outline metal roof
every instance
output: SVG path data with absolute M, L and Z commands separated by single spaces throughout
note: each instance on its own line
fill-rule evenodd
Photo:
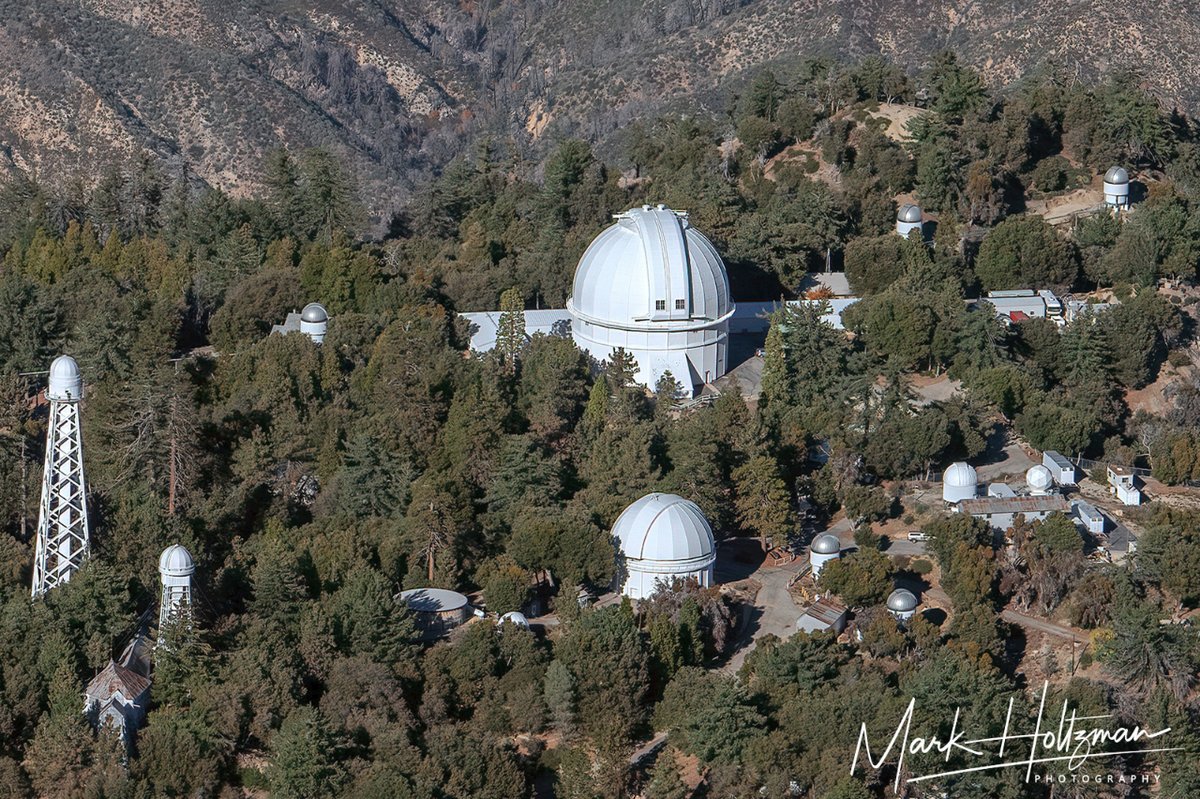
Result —
M 461 609 L 469 603 L 467 597 L 460 593 L 450 590 L 435 588 L 419 588 L 402 591 L 397 598 L 415 612 L 420 613 L 431 613 L 451 611 Z
M 962 500 L 958 506 L 961 511 L 973 515 L 986 515 L 1012 513 L 1045 513 L 1057 511 L 1066 513 L 1070 507 L 1067 501 L 1060 495 L 1045 495 L 1043 496 L 994 497 L 985 497 Z
M 822 598 L 817 600 L 802 612 L 801 618 L 808 617 L 814 620 L 821 626 L 827 628 L 835 625 L 847 614 L 847 608 L 843 605 L 830 598 Z
M 1129 176 L 1127 171 L 1123 168 L 1119 166 L 1112 166 L 1106 173 L 1104 177 L 1104 182 L 1110 184 L 1119 185 L 1129 183 Z

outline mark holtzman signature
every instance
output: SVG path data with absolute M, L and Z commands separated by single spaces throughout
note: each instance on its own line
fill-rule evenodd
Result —
M 873 757 L 866 723 L 862 724 L 850 773 L 854 775 L 862 754 L 871 768 L 879 768 L 885 764 L 899 741 L 895 789 L 899 788 L 905 759 L 908 755 L 927 754 L 936 751 L 944 754 L 946 763 L 955 752 L 980 758 L 989 756 L 978 745 L 1000 743 L 997 752 L 998 762 L 907 778 L 906 783 L 916 783 L 954 775 L 1026 766 L 1025 781 L 1030 781 L 1034 765 L 1064 761 L 1070 771 L 1078 770 L 1090 757 L 1110 757 L 1118 755 L 1176 751 L 1182 747 L 1145 748 L 1093 753 L 1092 748 L 1108 743 L 1127 744 L 1154 740 L 1170 732 L 1171 727 L 1151 732 L 1138 727 L 1076 727 L 1077 723 L 1111 718 L 1111 714 L 1079 717 L 1073 709 L 1068 716 L 1067 701 L 1063 702 L 1057 730 L 1043 732 L 1042 727 L 1049 682 L 1043 684 L 1039 708 L 1033 733 L 1010 732 L 1015 696 L 1010 698 L 1003 732 L 1000 736 L 965 740 L 965 732 L 959 730 L 960 709 L 956 709 L 949 736 L 945 741 L 937 737 L 910 737 L 916 699 L 911 699 L 887 746 L 877 759 Z M 1029 741 L 1028 758 L 1004 761 L 1006 748 L 1018 741 Z

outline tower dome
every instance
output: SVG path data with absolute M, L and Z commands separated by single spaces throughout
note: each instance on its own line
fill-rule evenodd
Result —
M 329 316 L 327 311 L 323 305 L 314 302 L 307 305 L 302 309 L 300 321 L 300 331 L 308 336 L 317 344 L 321 344 L 326 333 Z
M 82 395 L 82 376 L 78 365 L 74 358 L 68 355 L 60 355 L 51 363 L 46 395 L 49 400 L 70 401 L 75 401 L 80 399 Z
M 818 578 L 825 564 L 840 557 L 841 544 L 839 539 L 834 535 L 826 533 L 816 537 L 810 545 L 810 565 L 813 578 Z
M 611 533 L 618 541 L 627 574 L 622 590 L 625 595 L 635 599 L 645 598 L 653 594 L 660 582 L 670 584 L 674 579 L 695 578 L 703 588 L 712 585 L 715 543 L 711 527 L 700 508 L 694 503 L 676 495 L 655 492 L 644 496 L 627 507 L 616 520 Z
M 896 218 L 896 233 L 902 237 L 907 238 L 911 231 L 916 230 L 922 230 L 923 214 L 922 210 L 918 205 L 912 204 L 903 204 L 898 210 Z
M 900 620 L 907 620 L 913 616 L 918 605 L 918 601 L 915 595 L 907 589 L 900 588 L 893 591 L 887 599 L 887 609 Z
M 1050 490 L 1053 484 L 1053 476 L 1049 469 L 1043 465 L 1038 464 L 1031 467 L 1026 473 L 1026 484 L 1031 493 L 1036 494 L 1045 494 Z
M 616 348 L 623 348 L 638 362 L 637 381 L 652 387 L 663 373 L 669 370 L 678 381 L 689 388 L 718 379 L 727 369 L 728 322 L 734 311 L 725 264 L 710 241 L 689 224 L 687 215 L 662 206 L 645 205 L 616 215 L 617 222 L 598 234 L 579 260 L 567 306 L 572 318 L 572 335 L 577 345 L 598 360 L 609 360 Z
M 1128 172 L 1122 167 L 1114 165 L 1105 174 L 1103 180 L 1103 189 L 1106 204 L 1113 208 L 1127 208 L 1130 203 L 1129 193 L 1130 189 L 1130 180 Z
M 949 503 L 956 503 L 962 500 L 973 498 L 977 494 L 978 478 L 976 472 L 973 467 L 964 462 L 957 462 L 950 465 L 943 474 L 943 500 Z
M 166 548 L 160 555 L 159 568 L 160 574 L 164 576 L 179 577 L 192 575 L 195 569 L 192 557 L 188 550 L 181 545 L 175 544 Z

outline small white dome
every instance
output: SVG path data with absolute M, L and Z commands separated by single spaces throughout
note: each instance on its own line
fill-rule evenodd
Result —
M 78 365 L 74 358 L 68 355 L 61 355 L 54 360 L 50 366 L 47 393 L 47 397 L 52 400 L 79 400 L 82 395 L 82 376 Z
M 686 328 L 726 318 L 733 310 L 726 268 L 712 243 L 689 223 L 686 215 L 663 206 L 644 205 L 617 216 L 617 222 L 598 234 L 578 262 L 568 307 L 576 318 L 595 324 L 637 330 Z
M 841 547 L 840 541 L 836 536 L 827 533 L 816 537 L 811 544 L 811 552 L 818 554 L 833 554 L 840 553 Z
M 1123 168 L 1119 166 L 1112 166 L 1106 173 L 1104 177 L 1104 182 L 1115 185 L 1120 185 L 1129 183 L 1129 176 L 1127 171 Z
M 943 483 L 948 486 L 959 488 L 974 487 L 978 486 L 978 480 L 976 472 L 973 467 L 964 462 L 956 462 L 946 469 L 943 475 Z
M 181 545 L 176 544 L 168 547 L 161 553 L 159 564 L 160 574 L 164 576 L 179 577 L 189 576 L 194 573 L 194 563 L 191 555 L 187 549 Z
M 662 561 L 710 561 L 715 558 L 715 542 L 711 527 L 700 508 L 693 502 L 676 495 L 655 492 L 644 496 L 627 507 L 616 520 L 612 533 L 619 541 L 621 549 L 627 559 Z
M 506 622 L 510 622 L 523 629 L 529 629 L 530 625 L 526 616 L 518 611 L 511 611 L 502 615 L 498 621 L 498 625 L 502 625 Z
M 916 597 L 911 591 L 901 588 L 893 591 L 889 596 L 887 600 L 887 607 L 890 611 L 903 613 L 915 610 L 919 602 Z
M 904 204 L 899 209 L 897 215 L 897 221 L 909 223 L 918 223 L 922 221 L 923 217 L 922 209 L 918 205 L 912 204 Z
M 309 304 L 304 307 L 301 313 L 301 320 L 305 322 L 314 323 L 322 323 L 328 321 L 328 313 L 323 305 L 314 302 Z
M 1053 482 L 1053 476 L 1049 469 L 1043 465 L 1038 464 L 1031 467 L 1026 474 L 1026 483 L 1028 488 L 1034 492 L 1044 492 L 1052 486 Z

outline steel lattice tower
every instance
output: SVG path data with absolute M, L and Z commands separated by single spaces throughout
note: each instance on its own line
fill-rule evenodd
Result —
M 89 555 L 89 529 L 79 410 L 79 403 L 82 396 L 82 378 L 76 360 L 64 355 L 55 359 L 50 368 L 46 397 L 49 402 L 50 412 L 32 584 L 32 596 L 36 598 L 69 579 Z

